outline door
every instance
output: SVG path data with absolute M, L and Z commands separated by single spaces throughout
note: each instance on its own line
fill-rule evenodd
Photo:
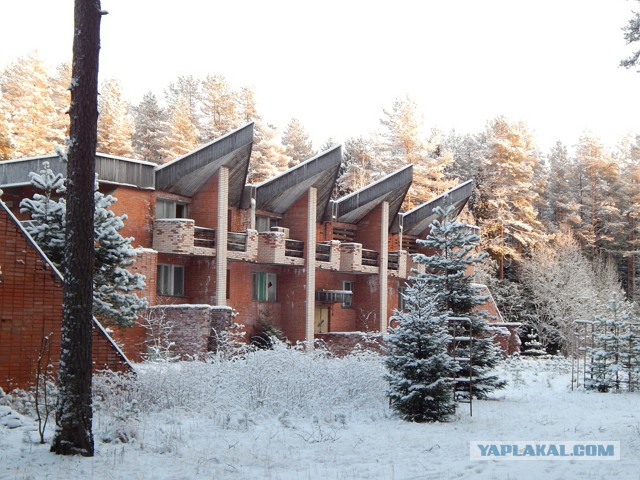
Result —
M 321 307 L 315 306 L 315 312 L 314 333 L 325 333 L 329 332 L 329 307 Z

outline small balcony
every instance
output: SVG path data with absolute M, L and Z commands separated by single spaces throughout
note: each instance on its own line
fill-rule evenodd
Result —
M 358 243 L 342 243 L 339 245 L 340 259 L 340 271 L 359 273 L 370 273 L 374 274 L 379 273 L 379 252 L 362 248 L 362 244 Z
M 262 232 L 258 233 L 258 240 L 257 259 L 258 263 L 267 263 L 285 265 L 304 265 L 304 243 L 303 241 L 286 238 L 286 232 L 282 231 L 271 231 L 267 232 Z
M 290 239 L 285 239 L 285 256 L 290 257 L 300 258 L 304 258 L 304 242 L 302 241 Z
M 227 237 L 227 258 L 231 260 L 239 260 L 253 262 L 257 261 L 258 243 L 258 233 L 256 230 L 248 229 L 243 232 L 228 232 Z
M 227 239 L 227 250 L 230 252 L 246 252 L 247 248 L 247 238 L 248 234 L 245 232 L 228 232 Z
M 376 251 L 366 249 L 362 249 L 362 265 L 366 266 L 379 267 L 379 253 Z
M 159 219 L 154 221 L 153 240 L 153 248 L 161 253 L 168 253 L 190 255 L 212 256 L 216 253 L 215 248 L 215 230 L 206 228 L 196 227 L 194 220 L 190 219 L 177 218 L 175 219 Z
M 327 241 L 316 243 L 316 268 L 336 271 L 340 270 L 340 242 L 336 240 L 330 240 L 332 241 Z

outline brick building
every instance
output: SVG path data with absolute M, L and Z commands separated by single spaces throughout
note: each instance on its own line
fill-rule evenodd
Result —
M 259 332 L 266 323 L 278 328 L 292 341 L 339 341 L 344 332 L 386 332 L 388 318 L 401 301 L 399 293 L 413 268 L 424 268 L 412 262 L 412 255 L 421 251 L 415 240 L 426 237 L 435 207 L 450 201 L 460 213 L 472 192 L 472 182 L 466 182 L 408 212 L 399 211 L 412 180 L 412 166 L 406 167 L 360 190 L 337 200 L 331 199 L 342 159 L 341 147 L 328 150 L 260 184 L 246 184 L 253 137 L 252 123 L 163 165 L 98 154 L 95 160 L 101 190 L 119 199 L 111 208 L 118 214 L 126 213 L 128 217 L 123 234 L 135 237 L 134 245 L 140 247 L 136 270 L 147 275 L 147 289 L 143 293 L 153 307 L 183 326 L 187 318 L 191 334 L 178 336 L 179 351 L 197 353 L 208 350 L 213 329 L 230 318 L 231 309 L 237 313 L 236 321 L 245 325 L 249 337 Z M 65 173 L 66 166 L 55 155 L 0 162 L 0 188 L 6 190 L 3 199 L 18 216 L 20 199 L 32 196 L 28 172 L 41 170 L 46 160 L 54 171 Z M 144 331 L 136 328 L 116 333 L 129 357 L 137 360 L 144 347 Z
M 33 383 L 36 376 L 38 358 L 42 353 L 44 362 L 42 368 L 50 359 L 55 372 L 59 364 L 62 311 L 62 278 L 59 273 L 25 231 L 19 222 L 2 201 L 0 202 L 0 388 L 7 391 L 17 388 L 23 388 Z M 94 370 L 108 369 L 120 371 L 130 368 L 128 360 L 99 322 L 94 319 L 93 342 Z M 43 348 L 43 339 L 49 337 L 50 355 L 47 348 Z

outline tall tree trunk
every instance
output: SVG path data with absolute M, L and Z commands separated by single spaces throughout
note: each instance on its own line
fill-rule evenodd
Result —
M 98 111 L 97 107 L 101 9 L 100 0 L 75 0 L 73 56 L 70 117 L 70 143 L 68 151 L 68 178 L 66 196 L 66 219 L 64 271 L 64 294 L 59 382 L 59 397 L 56 414 L 56 430 L 50 450 L 58 454 L 93 456 L 94 448 L 92 429 L 92 329 L 94 242 L 94 200 L 95 160 Z

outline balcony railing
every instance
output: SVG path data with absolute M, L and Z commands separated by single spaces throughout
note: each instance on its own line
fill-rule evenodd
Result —
M 388 269 L 393 270 L 398 270 L 399 266 L 399 252 L 389 252 L 388 255 Z
M 330 262 L 331 248 L 330 244 L 326 243 L 316 243 L 316 261 Z
M 379 254 L 377 251 L 362 249 L 362 265 L 371 266 L 379 266 Z
M 227 239 L 227 249 L 230 251 L 245 252 L 247 243 L 247 233 L 241 232 L 228 232 Z
M 207 228 L 195 226 L 194 229 L 194 246 L 198 247 L 215 248 L 215 230 Z
M 302 258 L 304 257 L 304 242 L 302 241 L 290 239 L 285 239 L 285 256 L 291 257 Z

